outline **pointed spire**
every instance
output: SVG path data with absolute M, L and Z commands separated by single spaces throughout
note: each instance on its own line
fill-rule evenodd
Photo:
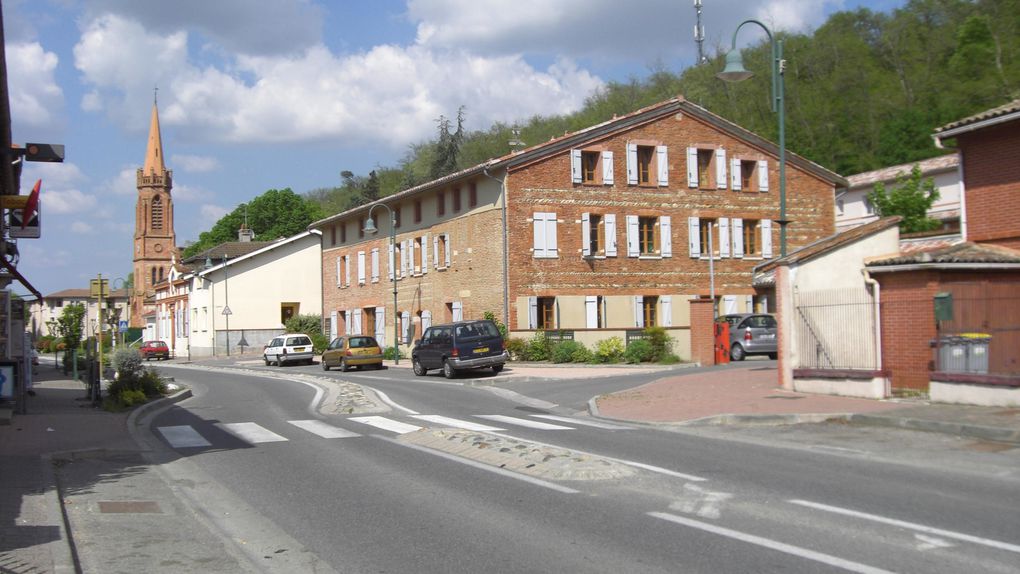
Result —
M 166 170 L 163 158 L 163 153 L 160 128 L 157 105 L 154 97 L 149 135 L 143 173 L 148 175 L 155 174 L 162 175 Z

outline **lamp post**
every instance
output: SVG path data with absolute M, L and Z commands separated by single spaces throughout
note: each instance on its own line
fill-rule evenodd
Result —
M 780 252 L 782 257 L 787 255 L 786 226 L 789 222 L 786 218 L 785 129 L 784 100 L 784 81 L 785 61 L 782 57 L 782 40 L 775 39 L 769 28 L 759 21 L 751 19 L 743 22 L 738 26 L 733 35 L 731 51 L 727 53 L 725 69 L 716 76 L 722 80 L 732 82 L 742 81 L 752 77 L 753 73 L 744 68 L 741 55 L 736 46 L 736 41 L 740 28 L 747 24 L 752 23 L 761 27 L 768 36 L 772 49 L 772 110 L 778 114 L 779 144 L 780 214 L 778 222 L 780 226 Z
M 377 207 L 384 207 L 390 216 L 390 232 L 391 246 L 390 253 L 394 260 L 391 266 L 391 280 L 393 283 L 393 313 L 394 335 L 394 360 L 395 364 L 399 364 L 399 341 L 397 299 L 397 285 L 396 281 L 397 277 L 395 255 L 395 237 L 396 221 L 392 209 L 387 205 L 380 203 L 372 206 L 369 210 L 364 229 L 367 233 L 374 234 L 378 232 L 373 219 L 372 214 Z

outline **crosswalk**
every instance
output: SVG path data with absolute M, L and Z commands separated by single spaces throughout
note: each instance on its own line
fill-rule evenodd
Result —
M 203 426 L 179 425 L 157 427 L 157 431 L 173 449 L 212 448 L 217 441 L 221 442 L 224 433 L 234 439 L 251 445 L 289 441 L 288 436 L 295 428 L 324 439 L 341 439 L 361 437 L 363 432 L 384 431 L 398 435 L 410 433 L 429 428 L 452 428 L 480 432 L 496 432 L 520 429 L 547 431 L 570 431 L 582 426 L 610 430 L 628 430 L 633 427 L 599 421 L 554 415 L 536 414 L 525 417 L 501 415 L 475 415 L 471 417 L 500 425 L 496 426 L 472 420 L 459 419 L 441 415 L 429 415 L 415 414 L 408 417 L 421 425 L 382 416 L 357 416 L 343 419 L 356 424 L 353 430 L 315 419 L 307 420 L 288 420 L 285 428 L 270 429 L 254 422 L 217 423 Z

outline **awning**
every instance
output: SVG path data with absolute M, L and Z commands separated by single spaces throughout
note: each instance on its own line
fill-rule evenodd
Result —
M 0 256 L 0 266 L 9 273 L 16 279 L 34 295 L 35 295 L 38 301 L 42 301 L 43 297 L 39 291 L 27 281 L 7 259 L 8 258 Z

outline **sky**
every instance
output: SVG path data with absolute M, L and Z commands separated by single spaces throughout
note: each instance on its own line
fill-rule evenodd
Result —
M 84 288 L 100 273 L 118 288 L 131 271 L 136 196 L 136 172 L 144 161 L 152 104 L 158 101 L 165 161 L 172 173 L 176 242 L 183 247 L 233 209 L 271 189 L 289 188 L 297 194 L 340 185 L 342 170 L 364 175 L 377 166 L 396 167 L 412 145 L 434 137 L 439 116 L 454 117 L 464 105 L 467 130 L 485 130 L 495 121 L 511 124 L 538 115 L 568 114 L 581 108 L 586 98 L 608 82 L 645 78 L 656 68 L 678 72 L 697 63 L 694 0 L 174 0 L 4 0 L 2 4 L 13 142 L 63 143 L 66 155 L 63 164 L 25 163 L 22 178 L 23 195 L 40 179 L 41 238 L 18 240 L 18 271 L 45 296 L 65 289 Z M 706 54 L 728 49 L 734 29 L 745 19 L 756 18 L 775 30 L 810 33 L 833 12 L 863 7 L 885 12 L 902 5 L 904 0 L 701 0 Z M 763 41 L 761 28 L 746 25 L 738 38 L 741 45 Z M 15 281 L 11 290 L 24 296 L 29 290 Z

